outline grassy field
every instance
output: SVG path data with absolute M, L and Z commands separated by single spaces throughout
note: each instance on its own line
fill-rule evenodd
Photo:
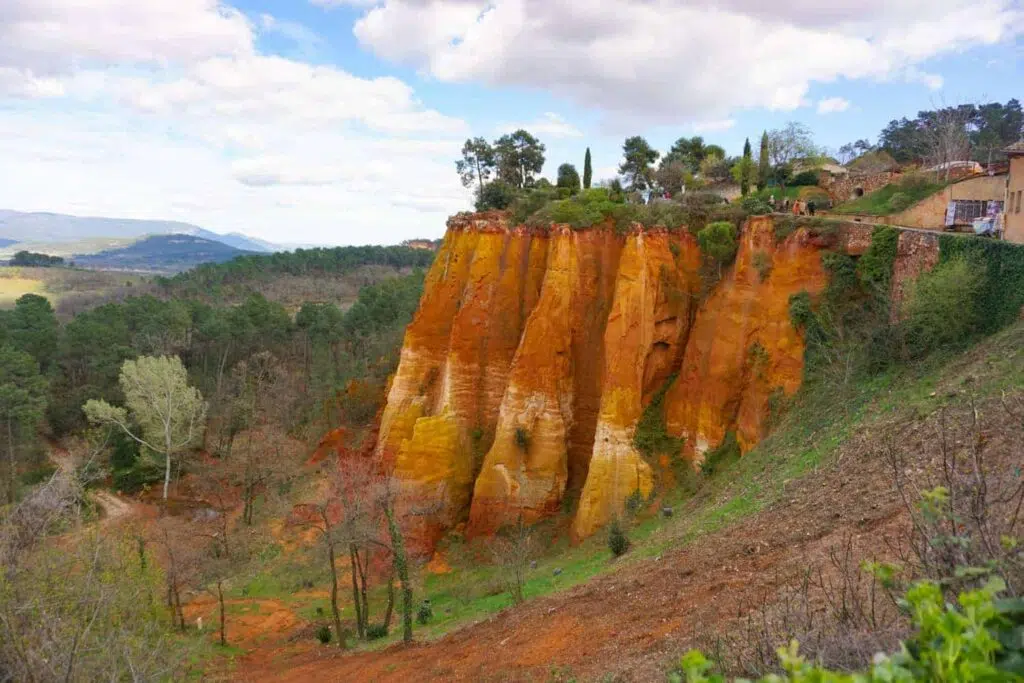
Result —
M 16 300 L 24 294 L 32 293 L 44 295 L 45 283 L 42 279 L 26 276 L 22 271 L 27 269 L 0 267 L 0 308 L 8 308 L 13 307 Z
M 970 380 L 979 395 L 998 395 L 1004 388 L 1024 386 L 1024 324 L 1017 324 L 962 354 L 939 355 L 918 366 L 896 370 L 843 388 L 809 385 L 783 417 L 774 433 L 746 456 L 718 464 L 712 476 L 693 474 L 687 481 L 653 504 L 629 523 L 632 550 L 620 559 L 612 558 L 602 532 L 574 546 L 567 539 L 568 514 L 535 527 L 535 543 L 540 552 L 524 586 L 527 599 L 567 590 L 599 575 L 610 574 L 746 520 L 781 499 L 791 483 L 833 462 L 849 439 L 900 414 L 928 414 L 949 399 L 945 388 Z M 434 616 L 428 625 L 415 627 L 417 640 L 430 640 L 487 618 L 510 606 L 501 572 L 484 544 L 452 535 L 441 546 L 452 571 L 438 575 L 421 571 L 415 579 L 415 605 L 429 598 Z M 327 573 L 322 551 L 313 547 L 276 555 L 260 574 L 234 587 L 233 599 L 257 598 L 280 601 L 304 619 L 316 624 L 328 622 Z M 375 622 L 381 618 L 386 600 L 383 587 L 371 593 L 371 611 Z M 351 642 L 353 647 L 375 650 L 397 641 L 397 620 L 390 636 L 371 643 Z M 657 513 L 663 504 L 674 508 L 673 516 L 666 519 Z M 347 604 L 350 587 L 346 576 L 343 586 L 343 603 Z
M 846 202 L 835 207 L 832 211 L 838 214 L 854 214 L 880 216 L 895 214 L 932 195 L 944 188 L 945 184 L 930 182 L 920 183 L 898 183 L 890 184 L 854 200 Z M 902 206 L 890 206 L 890 200 L 897 194 L 905 195 L 906 199 Z
M 29 293 L 38 294 L 47 298 L 57 311 L 59 316 L 66 319 L 87 308 L 107 300 L 117 300 L 131 294 L 141 295 L 149 292 L 151 288 L 148 278 L 139 275 L 108 271 L 100 271 L 70 268 L 37 268 L 0 266 L 0 308 L 11 308 L 20 296 Z

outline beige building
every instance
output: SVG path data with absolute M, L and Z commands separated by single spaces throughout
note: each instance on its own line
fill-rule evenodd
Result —
M 1024 195 L 1024 141 L 1019 141 L 1005 150 L 1009 158 L 1009 173 L 1006 181 L 1004 211 L 1004 236 L 1007 241 L 1024 244 L 1024 209 L 1022 209 L 1022 195 Z

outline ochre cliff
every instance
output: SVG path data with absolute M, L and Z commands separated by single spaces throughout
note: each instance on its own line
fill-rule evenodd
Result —
M 777 242 L 771 217 L 751 218 L 741 230 L 735 264 L 718 274 L 706 269 L 697 242 L 688 232 L 635 227 L 623 236 L 607 225 L 579 231 L 563 226 L 540 229 L 509 225 L 506 214 L 495 212 L 454 217 L 426 281 L 420 307 L 407 331 L 399 365 L 381 419 L 377 451 L 400 482 L 403 504 L 427 547 L 446 529 L 467 523 L 470 534 L 489 533 L 519 519 L 530 523 L 575 503 L 574 536 L 587 536 L 616 516 L 633 493 L 649 496 L 667 462 L 652 461 L 634 446 L 635 427 L 654 397 L 660 396 L 668 433 L 682 446 L 678 454 L 694 464 L 733 431 L 743 453 L 763 438 L 772 393 L 792 394 L 801 386 L 804 344 L 789 320 L 789 296 L 804 290 L 815 294 L 828 284 L 820 253 L 829 248 L 859 255 L 870 243 L 870 228 L 853 224 L 824 237 L 799 229 Z M 905 252 L 914 272 L 938 254 L 935 239 L 915 238 L 902 245 L 895 273 Z

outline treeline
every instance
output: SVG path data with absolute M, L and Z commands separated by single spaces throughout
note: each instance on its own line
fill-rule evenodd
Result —
M 243 255 L 221 264 L 205 264 L 169 278 L 157 278 L 158 285 L 167 293 L 181 296 L 206 295 L 220 287 L 270 278 L 277 275 L 329 275 L 349 272 L 362 266 L 375 265 L 397 268 L 427 268 L 433 262 L 433 251 L 402 246 L 348 246 L 346 247 L 302 249 L 263 255 Z
M 27 251 L 23 250 L 15 253 L 9 262 L 9 266 L 30 267 L 57 267 L 65 265 L 65 260 L 61 257 Z
M 921 111 L 913 118 L 894 119 L 880 132 L 877 146 L 864 139 L 839 148 L 842 154 L 861 153 L 882 149 L 889 153 L 897 162 L 939 164 L 951 161 L 972 160 L 984 163 L 1006 159 L 1003 149 L 1024 137 L 1024 111 L 1018 99 L 1011 99 L 1005 103 L 967 104 Z
M 604 188 L 613 202 L 645 204 L 655 199 L 679 199 L 686 193 L 735 186 L 744 198 L 754 189 L 762 190 L 772 184 L 784 188 L 790 184 L 817 184 L 816 168 L 829 160 L 824 150 L 815 143 L 810 128 L 792 121 L 782 128 L 762 131 L 756 157 L 749 139 L 745 141 L 741 156 L 729 156 L 722 146 L 707 143 L 702 136 L 681 137 L 664 153 L 657 150 L 642 136 L 631 136 L 624 141 L 617 177 L 594 181 L 591 150 L 586 148 L 582 175 L 574 164 L 566 162 L 558 166 L 555 184 L 539 175 L 545 162 L 545 145 L 527 131 L 520 130 L 489 143 L 483 138 L 467 139 L 462 150 L 462 158 L 456 161 L 456 169 L 464 186 L 474 189 L 476 210 L 513 208 L 518 221 L 526 218 L 518 207 L 531 206 L 535 212 L 548 202 L 569 199 L 593 189 Z
M 216 306 L 196 300 L 135 297 L 86 311 L 61 327 L 47 299 L 26 294 L 0 320 L 0 421 L 4 421 L 3 468 L 8 476 L 10 499 L 14 498 L 18 473 L 39 465 L 40 432 L 59 438 L 88 432 L 82 405 L 93 398 L 123 405 L 125 398 L 118 380 L 125 362 L 143 356 L 178 356 L 182 360 L 191 382 L 209 402 L 206 445 L 208 449 L 228 448 L 239 428 L 232 411 L 231 374 L 255 356 L 269 354 L 285 382 L 278 383 L 274 418 L 293 435 L 316 437 L 338 425 L 364 426 L 383 400 L 386 380 L 396 367 L 405 325 L 411 320 L 422 290 L 423 271 L 363 288 L 353 306 L 344 313 L 335 304 L 307 303 L 293 319 L 284 306 L 252 293 L 238 306 Z M 124 482 L 141 483 L 131 470 L 138 459 L 137 448 L 131 442 L 114 444 L 122 452 L 114 474 Z

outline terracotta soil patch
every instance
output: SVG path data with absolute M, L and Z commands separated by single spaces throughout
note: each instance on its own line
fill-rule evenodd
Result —
M 875 547 L 900 524 L 902 511 L 883 462 L 861 455 L 849 454 L 824 470 L 789 486 L 782 502 L 722 532 L 667 551 L 662 557 L 643 561 L 570 590 L 531 601 L 431 642 L 351 654 L 310 647 L 285 658 L 263 651 L 241 658 L 236 675 L 238 681 L 356 680 L 361 681 L 547 681 L 553 669 L 569 672 L 584 681 L 610 675 L 624 681 L 660 681 L 675 658 L 693 644 L 697 624 L 704 629 L 746 613 L 800 574 L 804 568 L 825 562 L 829 549 L 851 533 L 859 546 Z

